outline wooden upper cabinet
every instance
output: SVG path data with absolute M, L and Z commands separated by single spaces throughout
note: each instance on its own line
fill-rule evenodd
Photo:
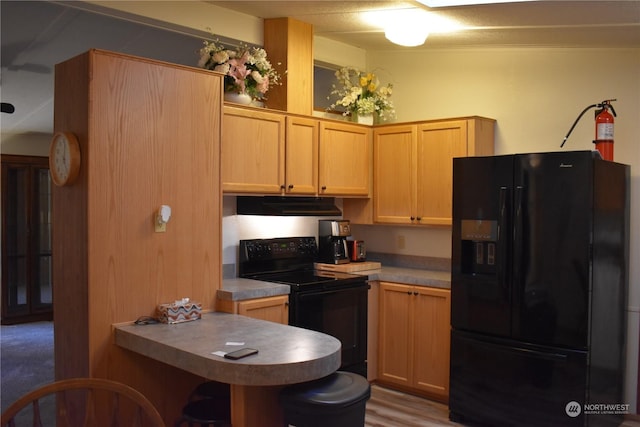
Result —
M 415 153 L 417 136 L 416 127 L 409 125 L 399 125 L 374 130 L 374 187 L 373 191 L 374 215 L 375 221 L 380 223 L 409 224 L 416 208 L 415 200 L 416 188 L 416 169 L 415 165 L 416 157 Z
M 286 154 L 285 169 L 286 185 L 285 192 L 288 194 L 316 194 L 318 190 L 318 157 L 319 123 L 317 119 L 308 118 L 293 116 L 286 118 Z
M 374 182 L 372 219 L 374 223 L 412 224 L 419 225 L 451 225 L 452 205 L 453 158 L 458 157 L 493 154 L 494 138 L 494 120 L 477 117 L 460 119 L 382 126 L 374 128 Z M 363 205 L 362 209 L 366 209 L 368 205 Z
M 320 121 L 319 187 L 319 194 L 329 196 L 368 196 L 370 187 L 371 155 L 371 128 L 359 125 L 332 121 Z
M 452 185 L 453 179 L 452 158 L 457 157 L 463 157 L 468 155 L 467 145 L 468 141 L 467 120 L 457 120 L 439 123 L 427 123 L 418 125 L 417 158 L 417 183 L 416 220 L 421 223 L 436 225 L 450 225 L 452 220 Z
M 225 105 L 222 137 L 222 178 L 223 192 L 234 193 L 337 196 L 368 196 L 371 179 L 371 129 L 364 126 L 283 113 L 236 107 Z
M 224 105 L 221 152 L 222 186 L 224 192 L 251 193 L 280 194 L 285 183 L 285 115 L 259 110 L 237 108 Z

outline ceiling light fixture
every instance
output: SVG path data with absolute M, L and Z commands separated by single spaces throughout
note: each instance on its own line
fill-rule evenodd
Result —
M 415 26 L 407 26 L 402 24 L 388 26 L 385 30 L 385 37 L 390 41 L 395 44 L 408 47 L 413 47 L 423 45 L 429 34 L 426 29 Z
M 510 3 L 530 1 L 537 1 L 535 0 L 416 0 L 420 3 L 432 8 L 439 7 L 455 6 L 472 5 L 488 4 L 501 3 Z
M 419 8 L 408 8 L 406 9 L 401 9 L 370 11 L 365 13 L 363 18 L 371 24 L 384 29 L 385 37 L 393 43 L 404 46 L 413 47 L 423 45 L 430 33 L 447 32 L 459 30 L 463 27 L 458 23 L 440 16 L 434 13 L 425 11 Z

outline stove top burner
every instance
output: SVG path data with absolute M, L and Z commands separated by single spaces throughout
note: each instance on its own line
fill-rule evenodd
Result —
M 302 287 L 306 286 L 327 284 L 344 285 L 356 282 L 362 282 L 364 276 L 345 273 L 335 272 L 330 272 L 319 270 L 302 270 L 300 271 L 294 271 L 278 273 L 262 274 L 255 275 L 252 277 L 260 280 L 291 285 L 298 287 Z
M 314 270 L 313 265 L 317 260 L 318 252 L 315 237 L 292 237 L 285 238 L 241 240 L 239 248 L 239 272 L 241 277 L 291 285 L 293 291 L 301 290 L 322 289 L 343 286 L 348 286 L 355 283 L 362 284 L 367 281 L 367 276 L 332 271 Z

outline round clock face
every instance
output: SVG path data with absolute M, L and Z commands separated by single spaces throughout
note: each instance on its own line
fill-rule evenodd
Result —
M 50 148 L 49 157 L 50 172 L 54 183 L 59 186 L 71 184 L 77 177 L 80 166 L 80 155 L 79 144 L 74 134 L 63 132 L 58 132 L 53 137 Z

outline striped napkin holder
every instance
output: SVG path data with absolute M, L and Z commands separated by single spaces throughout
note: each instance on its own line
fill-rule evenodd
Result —
M 188 298 L 184 298 L 173 303 L 161 304 L 157 306 L 158 320 L 162 323 L 173 324 L 191 321 L 200 319 L 202 307 L 201 303 L 191 302 Z

